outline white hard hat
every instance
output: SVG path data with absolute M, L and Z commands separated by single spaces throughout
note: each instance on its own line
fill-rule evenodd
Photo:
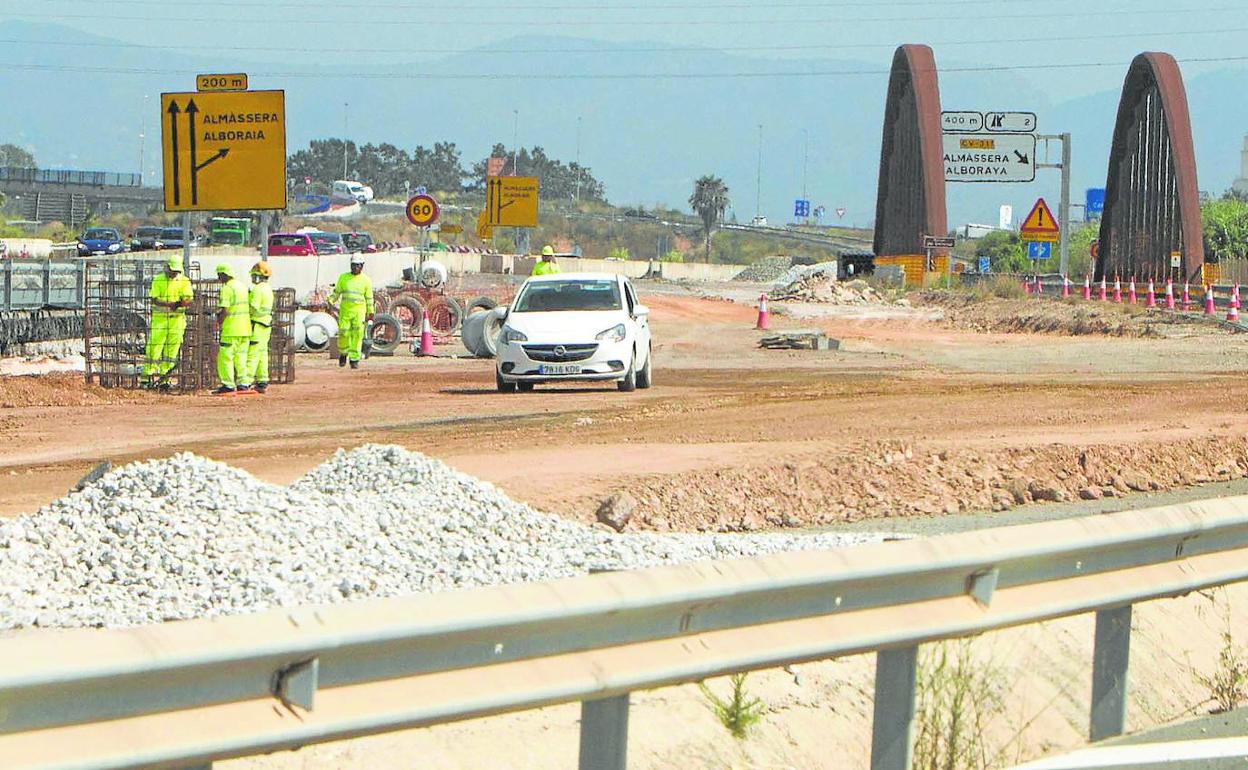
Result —
M 358 253 L 353 255 L 350 259 L 350 265 L 363 265 L 365 262 L 364 256 Z

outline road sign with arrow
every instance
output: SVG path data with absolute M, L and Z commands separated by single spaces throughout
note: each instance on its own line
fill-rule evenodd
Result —
M 942 133 L 945 177 L 948 182 L 1031 182 L 1035 180 L 1036 164 L 1036 137 L 1031 134 Z
M 210 92 L 164 93 L 161 100 L 165 207 L 167 211 L 266 209 L 284 209 L 286 205 L 286 175 L 284 91 L 244 91 L 240 92 Z
M 536 227 L 537 223 L 539 183 L 537 177 L 487 177 L 486 183 L 487 191 L 486 208 L 487 222 L 488 226 L 521 227 Z

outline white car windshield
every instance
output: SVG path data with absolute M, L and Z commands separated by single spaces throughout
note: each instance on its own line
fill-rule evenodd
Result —
M 561 279 L 529 283 L 513 305 L 512 312 L 599 311 L 621 310 L 621 299 L 618 282 L 610 280 L 578 279 Z

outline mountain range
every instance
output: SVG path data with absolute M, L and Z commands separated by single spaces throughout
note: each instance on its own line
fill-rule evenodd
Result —
M 694 178 L 710 172 L 726 179 L 736 219 L 747 222 L 759 209 L 774 222 L 789 221 L 804 184 L 814 205 L 847 209 L 842 224 L 867 225 L 873 218 L 889 51 L 869 60 L 746 57 L 712 50 L 669 50 L 661 43 L 616 44 L 580 38 L 523 35 L 467 53 L 425 56 L 416 45 L 409 54 L 353 56 L 344 48 L 296 53 L 284 49 L 213 53 L 194 39 L 160 41 L 159 49 L 128 45 L 59 25 L 0 21 L 0 88 L 6 107 L 0 139 L 32 149 L 42 167 L 136 172 L 142 163 L 149 184 L 159 183 L 159 93 L 193 89 L 195 73 L 250 71 L 252 87 L 286 90 L 288 152 L 305 147 L 310 140 L 344 134 L 358 143 L 387 141 L 403 147 L 456 141 L 468 167 L 498 142 L 543 147 L 556 158 L 582 161 L 606 186 L 607 197 L 616 204 L 686 208 Z M 1048 98 L 1034 83 L 1047 72 L 1007 70 L 949 72 L 940 78 L 944 109 L 1036 111 L 1040 132 L 1073 134 L 1073 202 L 1082 202 L 1084 188 L 1103 186 L 1118 93 L 1108 90 L 1069 100 Z M 1235 98 L 1248 78 L 1244 69 L 1225 69 L 1194 76 L 1187 81 L 1202 189 L 1218 195 L 1238 176 L 1248 105 Z M 1018 219 L 1039 195 L 1056 205 L 1060 175 L 1043 169 L 1034 184 L 948 186 L 950 224 L 997 222 L 997 206 L 1011 203 Z M 937 63 L 952 69 L 967 63 L 941 59 Z M 779 73 L 772 76 L 734 77 L 742 73 Z M 299 50 L 301 37 L 281 43 Z M 1061 159 L 1056 142 L 1050 161 Z

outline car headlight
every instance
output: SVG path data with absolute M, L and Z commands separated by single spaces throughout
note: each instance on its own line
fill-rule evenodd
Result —
M 110 252 L 117 252 L 120 248 L 120 244 L 115 243 L 110 245 L 106 248 Z
M 622 323 L 603 331 L 596 335 L 596 340 L 608 340 L 614 342 L 620 342 L 624 340 L 626 336 L 626 326 Z
M 85 243 L 79 242 L 77 245 L 78 250 L 84 252 L 88 251 L 89 249 Z
M 524 342 L 528 340 L 526 335 L 508 326 L 504 326 L 499 340 L 504 344 L 509 344 L 515 342 Z

